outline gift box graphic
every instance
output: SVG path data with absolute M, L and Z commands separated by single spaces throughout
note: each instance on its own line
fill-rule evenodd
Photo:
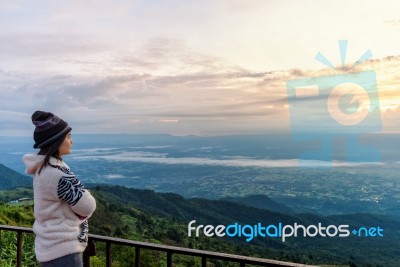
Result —
M 344 69 L 345 51 L 348 41 L 338 41 L 341 51 L 343 67 L 340 74 L 306 78 L 287 81 L 286 85 L 288 98 L 292 135 L 294 140 L 300 142 L 319 142 L 317 149 L 306 151 L 300 155 L 300 160 L 319 160 L 332 162 L 335 139 L 345 140 L 346 162 L 380 162 L 380 154 L 378 150 L 359 143 L 359 135 L 379 132 L 382 128 L 377 81 L 375 71 L 371 70 L 359 72 L 351 72 L 352 68 L 370 57 L 372 53 L 368 51 L 349 69 Z M 330 67 L 334 66 L 318 52 L 317 59 Z

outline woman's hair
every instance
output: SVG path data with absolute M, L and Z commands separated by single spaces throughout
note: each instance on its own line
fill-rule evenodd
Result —
M 45 166 L 50 165 L 50 157 L 54 157 L 57 159 L 61 160 L 61 158 L 59 155 L 59 149 L 65 138 L 65 136 L 63 136 L 63 137 L 51 144 L 51 145 L 41 148 L 39 152 L 38 151 L 38 155 L 44 155 L 45 157 L 40 168 L 38 172 L 40 174 L 41 171 Z

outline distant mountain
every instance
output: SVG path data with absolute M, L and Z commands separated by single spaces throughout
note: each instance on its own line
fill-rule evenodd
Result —
M 29 177 L 21 174 L 7 167 L 2 164 L 0 164 L 0 190 L 5 190 L 20 187 L 32 186 L 32 178 Z
M 252 223 L 256 220 L 263 222 L 275 220 L 283 220 L 288 222 L 296 219 L 291 216 L 267 210 L 262 210 L 258 208 L 246 206 L 238 203 L 224 200 L 212 200 L 200 198 L 195 198 L 187 199 L 175 193 L 158 193 L 152 190 L 127 188 L 122 186 L 98 185 L 94 187 L 96 192 L 101 192 L 102 199 L 112 202 L 119 203 L 127 206 L 131 206 L 148 214 L 167 217 L 182 221 L 188 222 L 195 218 L 199 222 L 211 224 L 231 223 L 235 221 Z M 93 188 L 94 184 L 87 185 Z
M 222 200 L 239 203 L 248 206 L 272 211 L 277 212 L 289 214 L 287 213 L 293 213 L 294 211 L 290 208 L 280 203 L 279 203 L 264 195 L 248 195 L 250 196 L 240 197 L 228 197 L 220 199 Z

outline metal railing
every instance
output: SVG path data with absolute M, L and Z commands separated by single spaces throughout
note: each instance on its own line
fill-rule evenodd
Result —
M 193 249 L 157 244 L 110 237 L 91 234 L 89 236 L 93 241 L 105 243 L 106 247 L 105 251 L 106 259 L 106 267 L 112 267 L 112 254 L 111 249 L 112 245 L 117 245 L 131 247 L 135 247 L 135 257 L 134 261 L 135 267 L 139 267 L 141 262 L 140 257 L 142 250 L 149 250 L 162 252 L 166 252 L 167 262 L 167 267 L 172 267 L 173 265 L 172 257 L 174 254 L 179 255 L 184 255 L 201 258 L 201 267 L 206 267 L 208 259 L 222 260 L 222 261 L 239 263 L 239 267 L 244 267 L 248 264 L 259 266 L 278 267 L 306 267 L 310 265 L 299 264 L 266 259 L 243 256 L 209 251 Z M 14 226 L 10 226 L 0 225 L 0 231 L 11 231 L 16 232 L 17 236 L 16 246 L 17 248 L 17 267 L 22 267 L 22 249 L 23 233 L 33 234 L 33 230 L 30 228 Z M 90 267 L 90 262 L 88 256 L 85 260 L 85 267 Z

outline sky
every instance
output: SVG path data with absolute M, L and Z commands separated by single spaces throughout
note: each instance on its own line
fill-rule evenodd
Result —
M 345 128 L 357 129 L 365 115 L 369 131 L 395 133 L 400 132 L 399 113 L 400 18 L 398 1 L 324 1 L 224 0 L 182 1 L 145 0 L 47 1 L 0 1 L 0 135 L 31 135 L 34 128 L 29 117 L 36 110 L 51 111 L 66 120 L 76 133 L 132 133 L 188 135 L 214 135 L 240 133 L 277 133 L 294 131 L 294 125 L 301 128 L 301 118 L 308 118 L 303 129 L 331 129 L 332 121 Z M 366 98 L 362 89 L 353 94 L 320 89 L 319 95 L 299 100 L 289 96 L 288 81 L 306 80 L 317 84 L 322 81 L 319 77 L 349 77 L 357 80 L 357 75 L 368 71 L 374 75 L 357 81 L 368 93 Z M 346 59 L 343 69 L 338 40 L 347 40 Z M 371 57 L 352 69 L 349 68 L 369 49 Z M 334 65 L 330 68 L 315 59 L 318 51 Z M 354 97 L 343 101 L 348 94 Z M 364 114 L 374 114 L 372 119 Z M 294 108 L 299 102 L 302 108 Z

